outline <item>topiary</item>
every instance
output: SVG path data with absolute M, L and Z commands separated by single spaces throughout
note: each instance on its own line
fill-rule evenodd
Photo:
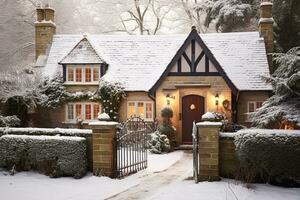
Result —
M 161 112 L 161 117 L 165 119 L 169 119 L 173 117 L 173 110 L 171 108 L 167 107 L 166 107 L 162 109 Z
M 176 129 L 175 128 L 172 124 L 171 119 L 173 116 L 173 110 L 171 108 L 167 107 L 166 107 L 161 110 L 161 116 L 163 119 L 163 123 L 158 126 L 158 130 L 160 134 L 166 135 L 171 142 L 171 143 L 172 148 L 175 144 L 175 133 Z

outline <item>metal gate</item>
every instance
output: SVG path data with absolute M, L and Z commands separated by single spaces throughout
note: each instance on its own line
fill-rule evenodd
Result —
M 124 123 L 119 127 L 116 136 L 114 146 L 115 159 L 114 163 L 115 173 L 115 177 L 120 178 L 131 174 L 147 168 L 147 136 L 146 125 L 143 119 L 139 117 L 131 117 Z
M 193 138 L 193 174 L 194 180 L 197 184 L 199 182 L 198 180 L 199 164 L 199 150 L 198 133 L 197 128 L 194 120 L 193 125 L 193 129 L 191 130 L 193 130 L 192 134 Z

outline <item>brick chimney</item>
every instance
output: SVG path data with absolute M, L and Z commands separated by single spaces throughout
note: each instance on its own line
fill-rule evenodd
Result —
M 45 8 L 40 7 L 36 9 L 37 16 L 37 20 L 35 23 L 35 56 L 36 60 L 40 55 L 45 55 L 48 47 L 52 42 L 53 37 L 56 32 L 56 26 L 54 22 L 54 9 L 52 8 L 48 5 L 46 5 Z
M 270 68 L 271 68 L 272 64 L 272 54 L 274 49 L 273 38 L 273 25 L 274 21 L 272 15 L 272 11 L 273 3 L 268 0 L 262 0 L 262 1 L 260 5 L 260 11 L 259 30 L 260 36 L 264 38 L 265 43 L 266 47 L 266 51 L 268 56 L 268 60 Z

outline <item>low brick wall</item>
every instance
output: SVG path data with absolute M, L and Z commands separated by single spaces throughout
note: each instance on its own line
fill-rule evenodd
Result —
M 235 178 L 237 170 L 238 170 L 239 166 L 239 162 L 235 152 L 234 137 L 232 136 L 236 133 L 220 133 L 219 142 L 219 150 L 220 148 L 219 157 L 219 168 L 220 176 L 228 178 Z

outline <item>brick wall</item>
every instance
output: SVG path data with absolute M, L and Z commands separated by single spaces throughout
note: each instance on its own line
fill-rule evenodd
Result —
M 228 178 L 235 178 L 236 173 L 239 167 L 239 162 L 237 158 L 237 156 L 235 152 L 234 138 L 232 137 L 224 137 L 220 136 L 219 143 L 220 154 L 219 155 L 219 164 L 220 176 Z

